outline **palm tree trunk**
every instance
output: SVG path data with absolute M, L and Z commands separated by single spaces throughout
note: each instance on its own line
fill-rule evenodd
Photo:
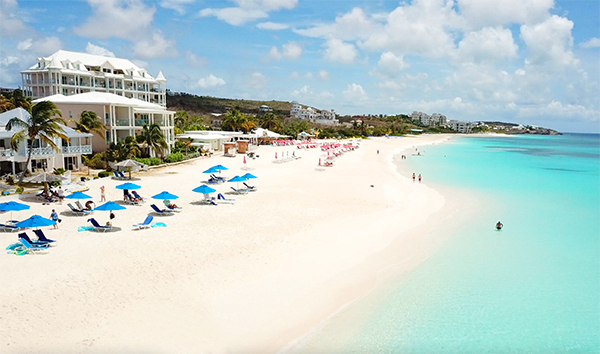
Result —
M 25 167 L 25 170 L 21 172 L 21 174 L 18 181 L 18 185 L 20 186 L 22 185 L 25 174 L 26 170 L 27 171 L 31 160 L 32 152 L 33 141 L 30 140 L 32 139 L 27 139 L 29 140 L 27 144 L 29 147 L 28 152 L 28 156 Z

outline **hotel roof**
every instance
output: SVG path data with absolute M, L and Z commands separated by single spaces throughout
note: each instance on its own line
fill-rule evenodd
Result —
M 167 109 L 160 105 L 140 100 L 117 95 L 112 93 L 98 92 L 94 91 L 85 93 L 67 96 L 60 94 L 45 97 L 32 101 L 35 103 L 42 101 L 50 101 L 55 103 L 78 104 L 106 104 L 132 106 L 138 108 L 164 111 Z

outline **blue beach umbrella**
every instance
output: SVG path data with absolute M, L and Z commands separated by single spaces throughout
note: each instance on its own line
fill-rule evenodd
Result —
M 11 221 L 12 219 L 12 211 L 20 211 L 30 209 L 30 206 L 20 203 L 13 201 L 8 201 L 10 202 L 6 202 L 0 203 L 0 211 L 10 211 L 11 213 Z
M 216 165 L 211 168 L 213 168 L 217 169 L 221 171 L 223 170 L 227 170 L 229 169 L 224 166 L 219 164 L 220 165 Z
M 78 191 L 65 196 L 65 199 L 92 199 L 92 197 L 80 191 Z
M 109 201 L 95 208 L 94 211 L 98 210 L 101 211 L 110 211 L 123 210 L 127 209 L 123 206 L 113 202 L 114 201 Z
M 192 190 L 195 192 L 205 194 L 216 192 L 216 190 L 206 185 L 202 185 Z
M 56 222 L 50 219 L 45 218 L 39 215 L 34 215 L 29 218 L 20 222 L 18 222 L 15 226 L 19 228 L 25 228 L 40 227 L 54 225 L 56 224 Z
M 230 182 L 237 182 L 237 186 L 239 190 L 239 182 L 243 182 L 247 180 L 248 179 L 240 176 L 235 176 L 229 180 L 227 181 Z
M 243 178 L 249 179 L 253 179 L 257 178 L 257 177 L 249 173 L 247 173 L 241 176 Z
M 153 199 L 168 200 L 172 199 L 176 199 L 179 197 L 166 191 L 164 191 L 154 196 L 152 196 Z
M 127 182 L 116 186 L 115 188 L 123 190 L 132 190 L 139 189 L 142 187 L 138 185 L 130 182 Z

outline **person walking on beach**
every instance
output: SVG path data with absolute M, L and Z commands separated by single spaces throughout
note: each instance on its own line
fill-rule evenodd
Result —
M 58 229 L 58 219 L 59 221 L 58 215 L 55 210 L 56 209 L 52 209 L 51 216 L 50 216 L 53 221 L 55 222 L 54 227 L 54 229 Z
M 106 201 L 105 194 L 105 188 L 106 187 L 102 186 L 100 188 L 101 196 L 100 194 L 101 199 L 100 202 L 104 202 Z
M 421 182 L 421 180 L 422 178 L 420 173 L 418 176 L 418 180 L 420 184 Z
M 412 175 L 413 182 L 415 182 L 415 179 L 416 177 L 414 172 Z

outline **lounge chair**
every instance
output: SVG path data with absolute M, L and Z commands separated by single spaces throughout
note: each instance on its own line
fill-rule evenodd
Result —
M 118 174 L 121 179 L 125 180 L 126 179 L 130 179 L 124 175 L 122 171 L 117 171 Z
M 154 212 L 158 215 L 172 215 L 173 211 L 172 210 L 164 209 L 160 209 L 154 204 L 152 204 L 150 205 Z
M 19 230 L 21 229 L 13 225 L 7 224 L 0 224 L 0 231 L 7 232 L 14 232 Z
M 90 213 L 92 212 L 92 209 L 89 209 L 82 206 L 81 203 L 77 200 L 76 202 L 75 200 L 76 207 L 77 205 L 78 210 L 84 211 Z
M 248 190 L 246 189 L 235 189 L 234 187 L 230 187 L 234 192 L 236 194 L 247 194 L 248 192 Z
M 244 186 L 246 186 L 249 191 L 255 191 L 257 190 L 255 186 L 251 186 L 249 185 L 245 182 L 243 182 Z
M 113 172 L 114 177 L 112 177 L 119 180 L 123 179 L 121 177 L 117 172 L 118 171 L 113 171 Z
M 227 198 L 224 197 L 223 194 L 219 193 L 217 196 L 216 201 L 217 203 L 221 203 L 232 204 L 235 202 L 235 199 Z M 213 199 L 214 201 L 214 198 Z
M 166 209 L 165 210 L 175 211 L 178 212 L 182 210 L 184 208 L 180 207 L 170 207 L 170 206 L 165 204 Z
M 135 199 L 130 195 L 126 195 L 124 198 L 124 202 L 127 204 L 132 205 L 139 205 L 141 202 Z
M 139 201 L 142 202 L 144 202 L 144 198 L 139 195 L 136 191 L 132 191 L 133 196 Z
M 141 223 L 133 225 L 133 228 L 138 230 L 148 228 L 150 228 L 153 220 L 153 216 L 152 215 L 148 215 L 145 220 Z
M 75 208 L 72 204 L 68 203 L 67 205 L 70 209 L 72 213 L 79 216 L 83 216 L 89 214 L 89 211 L 87 210 L 83 210 Z
M 36 241 L 31 240 L 27 234 L 25 233 L 20 233 L 18 236 L 19 240 L 25 239 L 23 240 L 25 240 L 29 243 L 34 246 L 39 246 L 48 247 L 49 242 L 39 241 L 40 240 Z
M 52 243 L 57 241 L 49 239 L 44 235 L 44 234 L 42 230 L 40 229 L 36 229 L 38 230 L 33 230 L 33 231 L 36 235 L 38 237 L 38 241 L 43 242 Z
M 112 228 L 113 227 L 109 225 L 105 226 L 100 225 L 94 218 L 90 218 L 90 219 L 86 220 L 91 223 L 94 229 L 94 231 L 103 232 L 110 231 Z
M 32 251 L 35 255 L 36 252 L 47 250 L 49 246 L 48 244 L 42 245 L 35 245 L 23 238 L 19 238 L 19 240 L 28 251 Z

